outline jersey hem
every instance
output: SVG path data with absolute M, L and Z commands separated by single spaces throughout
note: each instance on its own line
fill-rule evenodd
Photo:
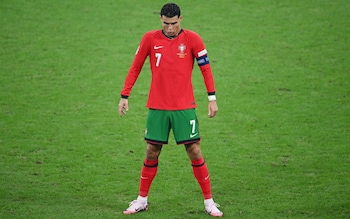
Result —
M 154 110 L 169 111 L 177 111 L 186 110 L 195 109 L 198 107 L 184 108 L 168 108 L 170 109 L 166 108 L 168 109 L 163 108 L 165 109 L 161 108 L 147 107 L 149 110 Z

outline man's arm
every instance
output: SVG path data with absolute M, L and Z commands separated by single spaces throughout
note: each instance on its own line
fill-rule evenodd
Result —
M 121 96 L 126 99 L 130 94 L 133 87 L 141 71 L 146 58 L 148 55 L 148 49 L 145 42 L 145 36 L 141 41 L 140 45 L 137 50 L 133 62 L 130 67 L 127 75 L 125 80 L 123 88 L 121 92 Z
M 120 101 L 118 105 L 118 112 L 120 117 L 121 117 L 126 114 L 129 108 L 128 105 L 128 98 L 135 83 L 141 71 L 146 58 L 149 54 L 148 41 L 147 34 L 145 34 L 142 39 L 138 48 L 137 49 L 134 60 L 130 67 L 127 75 L 125 80 L 123 88 L 121 92 L 121 97 Z
M 218 108 L 216 101 L 215 88 L 214 78 L 213 75 L 211 67 L 209 62 L 209 58 L 207 56 L 207 52 L 208 51 L 204 50 L 198 54 L 202 54 L 203 55 L 197 58 L 196 58 L 202 74 L 206 88 L 207 90 L 209 103 L 208 104 L 208 117 L 211 118 L 215 116 L 217 114 Z

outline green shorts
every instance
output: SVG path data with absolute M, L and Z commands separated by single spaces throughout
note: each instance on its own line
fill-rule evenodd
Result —
M 170 130 L 172 129 L 175 138 L 176 144 L 187 144 L 194 143 L 200 141 L 200 135 L 198 125 L 198 121 L 195 109 L 168 111 L 170 110 L 159 110 L 149 109 L 147 120 L 146 124 L 145 137 L 146 142 L 153 144 L 167 144 L 169 136 Z

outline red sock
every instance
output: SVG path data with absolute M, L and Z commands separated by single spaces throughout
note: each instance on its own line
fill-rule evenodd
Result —
M 149 191 L 153 180 L 156 175 L 158 167 L 158 160 L 149 160 L 145 159 L 144 162 L 144 164 L 141 171 L 140 184 L 139 196 L 145 197 L 149 195 L 148 194 Z
M 201 158 L 197 160 L 191 160 L 192 165 L 193 173 L 199 184 L 201 188 L 204 198 L 204 199 L 208 199 L 212 198 L 211 187 L 209 174 L 207 166 L 203 158 Z

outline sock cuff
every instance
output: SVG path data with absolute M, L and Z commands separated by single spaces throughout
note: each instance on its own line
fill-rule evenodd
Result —
M 203 157 L 199 158 L 201 159 L 193 160 L 191 160 L 192 166 L 195 167 L 199 167 L 204 165 L 205 163 L 205 161 Z
M 158 166 L 158 159 L 156 160 L 151 160 L 145 159 L 144 162 L 144 166 L 146 167 L 153 168 Z

